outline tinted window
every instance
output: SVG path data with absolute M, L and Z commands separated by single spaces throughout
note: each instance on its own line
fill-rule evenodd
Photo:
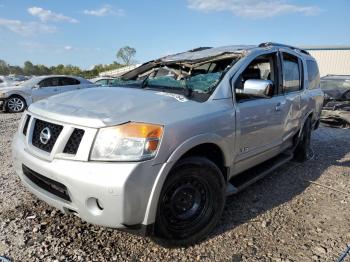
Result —
M 301 88 L 301 79 L 298 58 L 294 56 L 289 54 L 283 53 L 283 84 L 285 93 L 299 91 Z
M 40 87 L 46 87 L 59 86 L 59 79 L 57 78 L 49 78 L 42 80 L 39 84 Z
M 62 77 L 61 80 L 61 84 L 62 86 L 71 85 L 76 85 L 80 84 L 80 80 L 79 82 L 77 79 L 66 77 Z
M 308 79 L 309 87 L 307 88 L 311 89 L 313 89 L 317 88 L 320 82 L 320 76 L 317 64 L 315 61 L 311 60 L 307 60 Z

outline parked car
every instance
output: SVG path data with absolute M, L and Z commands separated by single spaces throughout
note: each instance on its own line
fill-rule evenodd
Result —
M 0 76 L 0 88 L 1 88 L 13 85 L 15 84 L 15 81 L 14 81 L 8 77 L 6 76 Z
M 110 86 L 111 84 L 115 79 L 116 78 L 110 77 L 98 77 L 96 78 L 90 79 L 90 81 L 100 86 Z
M 0 111 L 7 111 L 13 113 L 22 112 L 32 103 L 47 97 L 61 93 L 78 89 L 81 89 L 90 87 L 94 87 L 95 85 L 89 81 L 83 78 L 74 76 L 53 75 L 51 76 L 42 76 L 34 77 L 18 85 L 4 88 L 0 88 Z
M 325 124 L 330 126 L 337 127 L 350 128 L 350 76 L 344 75 L 328 75 L 321 78 L 321 87 L 325 94 L 324 104 L 321 116 L 321 121 Z
M 218 48 L 199 48 L 148 62 L 118 78 L 118 87 L 100 87 L 58 95 L 32 104 L 24 115 L 12 144 L 14 166 L 24 185 L 39 198 L 69 214 L 74 214 L 91 223 L 151 236 L 158 241 L 171 245 L 187 245 L 200 241 L 208 235 L 219 221 L 227 195 L 235 194 L 292 158 L 302 161 L 309 159 L 311 131 L 318 127 L 323 101 L 323 94 L 319 85 L 317 62 L 304 50 L 280 44 L 264 43 L 257 46 L 230 46 Z

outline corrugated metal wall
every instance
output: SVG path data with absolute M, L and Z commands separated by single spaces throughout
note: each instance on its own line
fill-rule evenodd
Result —
M 350 50 L 308 50 L 309 53 L 316 59 L 319 66 L 320 74 L 322 76 L 324 76 L 328 74 L 343 75 L 350 75 Z

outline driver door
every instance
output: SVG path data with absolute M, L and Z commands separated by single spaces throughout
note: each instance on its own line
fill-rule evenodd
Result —
M 287 114 L 285 97 L 279 91 L 279 84 L 281 80 L 280 67 L 278 57 L 278 52 L 262 55 L 255 58 L 244 70 L 240 75 L 235 83 L 235 94 L 237 105 L 236 123 L 237 125 L 237 144 L 235 164 L 235 174 L 256 165 L 276 155 L 276 149 L 282 142 L 282 133 L 285 116 Z M 238 90 L 244 88 L 244 82 L 250 79 L 272 80 L 273 84 L 273 91 L 268 98 L 248 97 L 242 96 Z
M 38 87 L 34 87 L 32 91 L 32 98 L 33 102 L 43 99 L 56 94 L 59 94 L 59 78 L 57 77 L 50 77 L 42 80 L 38 83 Z

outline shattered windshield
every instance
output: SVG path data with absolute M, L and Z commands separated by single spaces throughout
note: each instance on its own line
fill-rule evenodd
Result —
M 321 83 L 321 88 L 324 89 L 350 89 L 350 80 L 322 80 Z
M 179 93 L 190 90 L 190 93 L 209 94 L 213 91 L 224 75 L 238 59 L 238 56 L 232 54 L 231 56 L 222 58 L 194 63 L 186 62 L 168 62 L 164 63 L 160 62 L 152 62 L 145 64 L 138 69 L 126 74 L 121 78 L 114 80 L 110 85 L 114 86 L 137 87 L 147 89 L 165 90 L 168 92 L 172 92 Z
M 211 91 L 214 86 L 218 83 L 220 79 L 222 74 L 221 72 L 216 72 L 218 73 L 213 73 L 201 74 L 193 76 L 178 80 L 173 76 L 165 76 L 155 77 L 146 81 L 146 85 L 150 87 L 160 87 L 158 88 L 167 87 L 172 88 L 177 89 L 175 88 L 181 89 L 188 88 L 196 92 L 207 93 Z

